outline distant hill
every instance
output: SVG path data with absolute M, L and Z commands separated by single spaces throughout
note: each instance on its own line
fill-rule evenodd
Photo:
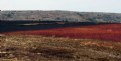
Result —
M 108 13 L 94 12 L 79 12 L 65 11 L 0 11 L 0 20 L 5 20 L 3 21 L 8 20 L 12 21 L 14 20 L 18 21 L 16 20 L 26 20 L 30 21 L 28 20 L 39 21 L 62 21 L 77 22 L 94 22 L 98 23 L 99 22 L 114 23 L 121 23 L 121 13 Z

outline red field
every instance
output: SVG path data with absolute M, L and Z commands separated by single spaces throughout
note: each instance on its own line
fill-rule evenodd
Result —
M 121 43 L 121 24 L 99 24 L 101 25 L 96 25 L 84 26 L 72 27 L 58 28 L 54 29 L 42 30 L 34 30 L 22 31 L 10 32 L 4 33 L 6 34 L 10 34 L 8 35 L 14 34 L 14 35 L 18 34 L 29 35 L 40 35 L 49 36 L 64 37 L 76 38 L 87 39 L 96 39 L 103 40 L 116 41 L 120 41 Z

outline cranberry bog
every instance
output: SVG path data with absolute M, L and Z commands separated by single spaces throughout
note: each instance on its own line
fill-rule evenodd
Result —
M 103 40 L 112 41 L 121 42 L 121 24 L 117 23 L 119 24 L 114 23 L 112 24 L 102 24 L 88 25 L 71 26 L 67 27 L 59 27 L 55 28 L 41 29 L 33 29 L 23 30 L 11 31 L 5 32 L 1 32 L 2 34 L 11 35 L 39 35 L 46 36 L 61 37 L 72 38 L 87 39 Z M 31 25 L 23 25 L 25 26 L 29 26 L 31 29 Z M 45 27 L 43 26 L 42 26 L 43 28 Z M 51 26 L 50 24 L 49 26 Z

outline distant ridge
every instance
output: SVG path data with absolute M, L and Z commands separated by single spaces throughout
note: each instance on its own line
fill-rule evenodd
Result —
M 30 10 L 26 11 L 0 11 L 0 20 L 3 21 L 8 20 L 13 21 L 22 20 L 20 21 L 25 20 L 26 20 L 30 21 L 28 20 L 39 21 L 61 21 L 76 22 L 92 22 L 99 23 L 97 22 L 112 23 L 121 23 L 121 13 L 110 13 L 96 12 L 81 12 L 67 11 L 58 11 L 60 10 L 56 11 L 41 11 L 37 10 L 33 11 L 35 10 L 31 11 L 33 10 Z

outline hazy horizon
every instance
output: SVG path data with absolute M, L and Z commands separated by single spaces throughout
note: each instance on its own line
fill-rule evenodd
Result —
M 50 11 L 57 10 L 70 11 L 85 12 L 102 12 L 117 13 L 121 13 L 121 7 L 120 9 L 121 3 L 120 5 L 121 1 L 121 0 L 120 1 L 112 0 L 42 0 L 44 1 L 40 0 L 30 0 L 32 1 L 28 0 L 0 0 L 0 10 L 39 10 Z

